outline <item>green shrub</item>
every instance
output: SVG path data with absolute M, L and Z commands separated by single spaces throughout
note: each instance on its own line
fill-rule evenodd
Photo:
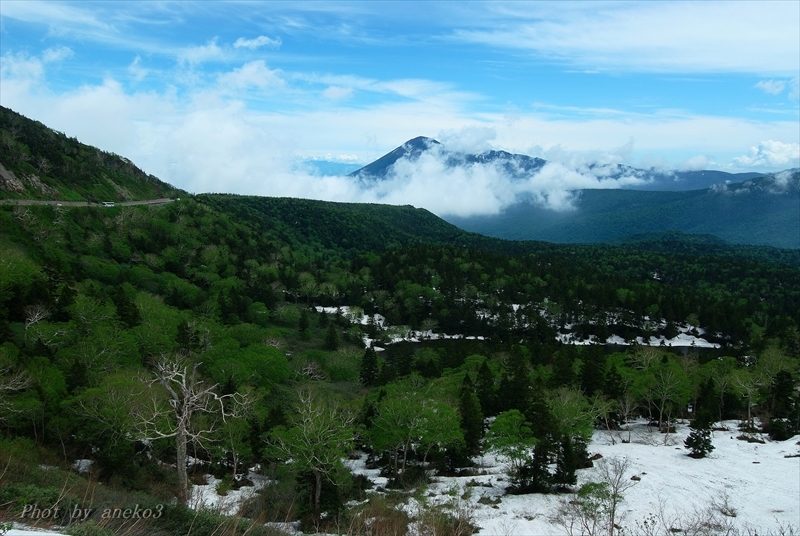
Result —
M 64 529 L 65 534 L 72 536 L 114 536 L 114 532 L 108 529 L 106 529 L 100 526 L 95 522 L 90 520 L 82 523 L 73 524 Z

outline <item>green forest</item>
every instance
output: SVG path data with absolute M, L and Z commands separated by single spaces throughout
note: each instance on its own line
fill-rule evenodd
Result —
M 677 233 L 649 235 L 619 245 L 565 245 L 497 240 L 459 230 L 422 209 L 224 195 L 189 196 L 139 175 L 160 192 L 127 198 L 182 197 L 161 206 L 99 207 L 1 205 L 0 216 L 0 523 L 19 519 L 28 504 L 57 505 L 65 511 L 92 509 L 85 518 L 51 520 L 70 534 L 283 534 L 272 522 L 300 521 L 302 530 L 371 535 L 404 534 L 411 522 L 428 523 L 432 534 L 471 535 L 477 528 L 454 512 L 430 505 L 415 519 L 395 506 L 434 475 L 470 475 L 475 454 L 490 452 L 509 461 L 510 494 L 560 493 L 576 485 L 576 471 L 592 464 L 587 447 L 595 428 L 624 432 L 630 420 L 646 417 L 655 434 L 670 435 L 680 420 L 693 423 L 692 456 L 702 457 L 711 448 L 703 432 L 720 420 L 739 419 L 743 435 L 760 432 L 782 441 L 800 432 L 798 373 L 800 353 L 800 253 L 796 250 L 724 245 Z M 248 484 L 248 471 L 256 466 L 268 483 L 233 516 L 192 507 L 191 487 L 214 474 L 220 495 Z M 81 169 L 84 179 L 104 159 L 122 175 L 137 175 L 117 157 L 88 152 L 58 134 L 47 169 Z M 12 136 L 3 125 L 4 144 L 16 148 L 15 173 L 21 177 L 43 152 L 22 128 Z M 345 462 L 360 457 L 389 480 L 385 490 L 352 473 Z M 106 199 L 109 194 L 99 183 L 63 197 Z M 104 517 L 103 513 L 133 505 L 149 512 L 147 517 Z M 667 345 L 681 333 L 706 341 L 709 347 Z M 93 460 L 88 472 L 73 471 L 74 460 Z M 57 189 L 60 180 L 42 173 L 42 183 Z
M 676 418 L 740 419 L 780 439 L 798 432 L 797 375 L 800 270 L 790 252 L 759 253 L 729 247 L 709 255 L 655 241 L 643 246 L 562 246 L 495 242 L 491 247 L 471 246 L 421 225 L 418 238 L 382 237 L 388 248 L 358 247 L 374 226 L 369 212 L 328 205 L 340 227 L 318 226 L 317 202 L 263 201 L 283 205 L 279 222 L 246 215 L 251 206 L 200 198 L 154 207 L 2 207 L 1 217 L 0 305 L 3 486 L 0 501 L 9 517 L 35 498 L 60 497 L 77 505 L 90 492 L 96 508 L 128 504 L 170 504 L 163 516 L 146 522 L 146 533 L 181 533 L 176 527 L 195 519 L 185 508 L 188 486 L 196 475 L 186 458 L 199 459 L 228 486 L 242 485 L 238 477 L 258 463 L 270 476 L 270 485 L 248 505 L 244 516 L 261 521 L 303 520 L 307 527 L 353 519 L 359 508 L 386 509 L 373 494 L 366 506 L 348 508 L 348 500 L 364 498 L 369 483 L 348 474 L 341 461 L 358 449 L 400 489 L 413 488 L 431 469 L 446 475 L 469 467 L 471 455 L 488 448 L 517 458 L 512 476 L 517 493 L 550 492 L 574 482 L 575 470 L 587 464 L 586 444 L 594 427 L 623 427 L 634 414 L 648 416 L 656 428 L 668 429 Z M 665 347 L 561 344 L 556 337 L 568 331 L 587 337 L 673 336 L 684 324 L 703 331 L 719 348 L 675 350 Z M 387 343 L 413 330 L 475 337 Z M 95 461 L 89 480 L 65 471 L 75 458 Z M 208 514 L 208 534 L 227 522 Z M 104 525 L 116 531 L 126 529 L 122 519 Z M 352 307 L 327 314 L 315 306 Z M 529 456 L 511 447 L 535 444 Z M 301 221 L 316 227 L 316 234 L 304 234 Z M 243 524 L 225 530 L 268 530 Z M 384 351 L 364 347 L 365 336 Z M 361 315 L 381 319 L 361 324 Z

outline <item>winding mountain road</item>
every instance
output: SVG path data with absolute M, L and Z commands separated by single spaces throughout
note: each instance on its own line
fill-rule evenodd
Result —
M 13 205 L 51 205 L 60 206 L 101 207 L 105 206 L 101 203 L 94 203 L 87 201 L 72 201 L 50 200 L 35 200 L 13 199 L 1 199 L 0 204 Z M 114 206 L 154 205 L 158 205 L 170 203 L 174 201 L 180 200 L 180 198 L 176 199 L 162 198 L 163 199 L 132 201 L 114 202 Z

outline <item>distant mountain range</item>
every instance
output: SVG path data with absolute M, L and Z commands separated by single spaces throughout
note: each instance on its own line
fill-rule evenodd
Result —
M 517 203 L 495 216 L 447 217 L 448 221 L 466 230 L 500 238 L 519 240 L 530 239 L 564 243 L 595 243 L 612 242 L 633 234 L 672 231 L 696 234 L 710 234 L 730 243 L 765 245 L 787 248 L 800 248 L 800 194 L 798 190 L 800 171 L 792 170 L 722 187 L 682 192 L 669 192 L 618 190 L 581 190 L 575 202 L 575 210 L 558 212 L 529 203 Z
M 554 211 L 531 201 L 523 201 L 510 206 L 497 215 L 464 217 L 443 215 L 444 219 L 468 231 L 510 240 L 538 240 L 566 243 L 601 243 L 617 241 L 638 233 L 676 232 L 712 235 L 729 243 L 763 245 L 785 248 L 800 248 L 800 172 L 796 169 L 769 174 L 749 173 L 734 174 L 718 171 L 676 171 L 644 170 L 618 164 L 597 169 L 603 178 L 635 177 L 646 181 L 641 184 L 629 184 L 617 189 L 586 189 L 573 192 L 573 210 Z M 419 136 L 350 175 L 366 183 L 384 180 L 391 175 L 393 166 L 401 159 L 416 160 L 426 151 L 436 150 L 449 166 L 465 166 L 476 163 L 495 164 L 516 180 L 534 176 L 548 163 L 543 159 L 500 151 L 490 151 L 479 154 L 463 154 L 446 151 L 439 141 Z M 588 166 L 581 172 L 591 174 L 594 166 Z
M 528 178 L 541 170 L 549 162 L 541 158 L 495 150 L 491 150 L 478 154 L 467 154 L 448 150 L 439 142 L 432 138 L 420 136 L 412 139 L 371 163 L 349 174 L 366 182 L 379 181 L 389 177 L 393 166 L 399 159 L 417 160 L 424 152 L 437 149 L 446 160 L 447 165 L 453 167 L 474 164 L 495 164 L 512 178 L 519 179 Z M 745 173 L 730 173 L 712 170 L 694 171 L 674 171 L 655 169 L 642 169 L 620 164 L 605 166 L 590 163 L 583 169 L 576 170 L 585 174 L 594 175 L 606 179 L 619 179 L 625 177 L 640 179 L 640 183 L 624 183 L 622 189 L 660 191 L 685 191 L 706 188 L 728 182 L 740 182 L 765 175 L 753 172 Z
M 208 197 L 207 203 L 221 205 L 241 218 L 257 220 L 266 228 L 280 226 L 293 241 L 313 239 L 326 247 L 357 249 L 367 243 L 375 247 L 429 240 L 446 243 L 520 252 L 527 250 L 528 244 L 512 243 L 498 244 L 488 237 L 568 243 L 621 243 L 633 235 L 668 236 L 670 242 L 691 243 L 685 234 L 704 235 L 701 247 L 709 247 L 715 239 L 734 244 L 762 245 L 800 249 L 800 172 L 796 169 L 773 174 L 730 174 L 722 172 L 663 172 L 618 166 L 601 170 L 605 177 L 651 177 L 640 189 L 582 190 L 573 192 L 572 210 L 553 211 L 530 201 L 519 202 L 492 216 L 459 217 L 445 216 L 446 223 L 426 210 L 382 205 L 349 204 L 263 198 L 259 200 L 234 196 Z M 0 106 L 0 198 L 75 201 L 126 201 L 181 197 L 189 194 L 145 173 L 123 157 L 89 146 Z M 350 175 L 367 187 L 390 176 L 394 165 L 401 159 L 415 160 L 431 149 L 450 166 L 494 165 L 514 180 L 524 180 L 541 171 L 549 163 L 543 159 L 501 151 L 467 154 L 448 151 L 436 140 L 419 136 Z M 664 191 L 651 190 L 661 184 Z M 694 184 L 694 190 L 680 189 Z M 715 186 L 698 186 L 713 182 Z

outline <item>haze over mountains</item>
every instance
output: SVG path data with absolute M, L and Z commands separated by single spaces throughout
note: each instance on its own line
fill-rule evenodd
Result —
M 425 173 L 431 159 L 439 162 L 451 173 L 466 173 L 503 176 L 507 179 L 513 199 L 495 214 L 462 216 L 443 213 L 444 219 L 466 230 L 500 238 L 519 240 L 541 240 L 570 243 L 615 241 L 636 233 L 676 231 L 695 234 L 707 234 L 732 243 L 794 248 L 800 247 L 800 174 L 796 168 L 772 174 L 747 173 L 733 174 L 720 171 L 677 171 L 635 168 L 617 163 L 602 164 L 594 162 L 569 168 L 565 165 L 533 157 L 494 150 L 473 154 L 449 151 L 439 141 L 418 136 L 377 160 L 350 174 L 368 188 L 379 188 L 381 183 L 395 181 L 410 173 Z M 582 182 L 586 187 L 576 188 Z

